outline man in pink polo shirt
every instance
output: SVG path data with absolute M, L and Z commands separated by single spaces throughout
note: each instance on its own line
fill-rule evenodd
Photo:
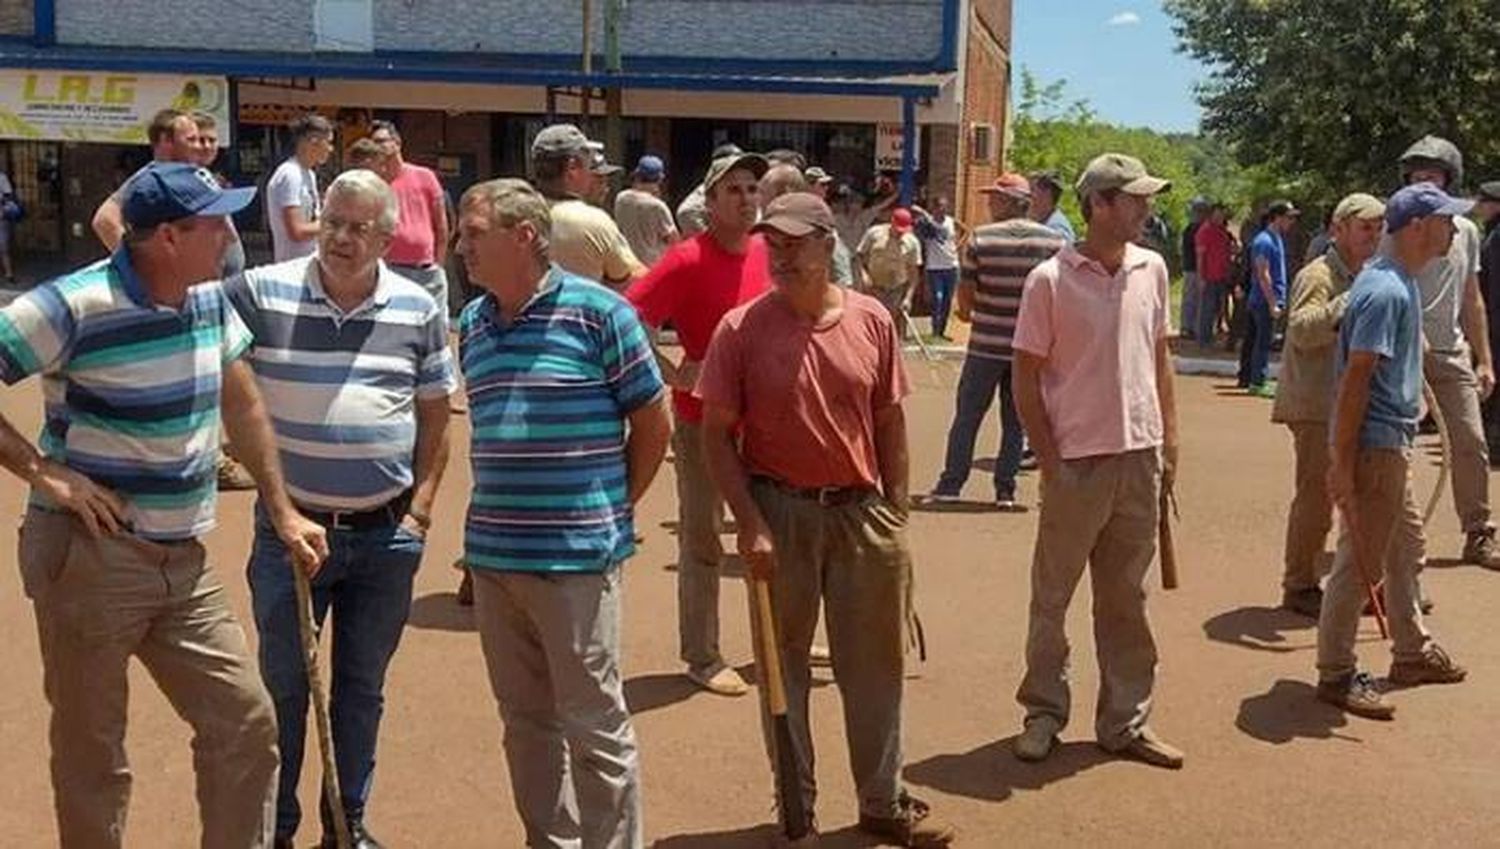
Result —
M 1168 346 L 1168 271 L 1161 255 L 1134 244 L 1152 211 L 1152 197 L 1171 185 L 1150 175 L 1139 159 L 1106 153 L 1092 161 L 1076 185 L 1088 237 L 1038 266 L 1027 278 L 1013 343 L 1016 356 L 1015 401 L 1042 470 L 1043 496 L 1033 564 L 1026 674 L 1016 696 L 1026 711 L 1025 727 L 1014 746 L 1019 759 L 1038 762 L 1050 753 L 1069 716 L 1068 647 L 1064 626 L 1067 609 L 1086 565 L 1090 569 L 1096 646 L 1101 681 L 1095 725 L 1098 744 L 1108 751 L 1166 768 L 1181 768 L 1184 754 L 1156 737 L 1147 724 L 1158 657 L 1145 606 L 1145 579 L 1156 552 L 1159 493 L 1176 472 L 1177 436 L 1172 366 Z
M 944 847 L 954 840 L 953 829 L 930 818 L 927 805 L 906 793 L 901 780 L 901 711 L 911 562 L 905 535 L 908 509 L 908 453 L 902 400 L 909 392 L 894 322 L 878 300 L 833 284 L 831 271 L 836 229 L 832 211 L 814 194 L 793 191 L 771 202 L 754 230 L 764 235 L 770 254 L 772 291 L 727 313 L 714 334 L 696 390 L 704 405 L 703 446 L 710 473 L 737 520 L 738 550 L 753 578 L 769 581 L 785 677 L 789 721 L 806 811 L 812 812 L 816 788 L 808 713 L 810 683 L 809 652 L 822 606 L 843 704 L 851 765 L 859 800 L 859 828 L 899 847 Z
M 448 309 L 448 284 L 444 268 L 450 230 L 443 189 L 435 173 L 430 169 L 403 160 L 401 137 L 393 122 L 377 119 L 371 123 L 370 139 L 380 145 L 389 158 L 390 175 L 387 179 L 397 198 L 399 209 L 398 225 L 384 258 L 390 269 L 423 287 L 446 313 Z

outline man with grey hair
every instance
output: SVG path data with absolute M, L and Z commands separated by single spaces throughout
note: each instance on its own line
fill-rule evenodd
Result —
M 471 450 L 474 486 L 466 521 L 463 556 L 473 575 L 475 615 L 492 688 L 504 725 L 504 745 L 516 804 L 529 846 L 637 849 L 644 846 L 638 751 L 619 670 L 622 566 L 635 550 L 633 511 L 664 459 L 671 429 L 662 379 L 644 328 L 625 299 L 550 262 L 553 205 L 523 181 L 502 179 L 476 185 L 463 194 L 459 212 L 459 248 L 472 280 L 488 293 L 470 302 L 460 316 L 461 358 L 473 427 Z
M 646 271 L 617 225 L 607 212 L 590 202 L 601 195 L 605 180 L 622 169 L 606 161 L 601 144 L 590 140 L 572 123 L 547 126 L 538 133 L 532 144 L 532 171 L 536 187 L 551 202 L 551 260 L 567 271 L 621 291 Z
M 316 255 L 248 271 L 227 283 L 228 295 L 255 338 L 249 358 L 270 412 L 291 496 L 301 513 L 326 529 L 332 554 L 312 580 L 314 613 L 319 623 L 333 609 L 332 731 L 345 815 L 357 849 L 377 849 L 364 821 L 371 788 L 386 671 L 406 623 L 412 591 L 448 450 L 449 395 L 456 386 L 447 340 L 445 307 L 417 284 L 391 271 L 381 259 L 397 226 L 396 196 L 382 178 L 367 169 L 343 172 L 328 188 Z M 257 508 L 254 545 L 248 569 L 262 674 L 274 701 L 280 733 L 281 768 L 275 832 L 278 847 L 290 846 L 301 816 L 296 793 L 303 755 L 308 689 L 299 635 L 297 601 L 286 550 Z M 323 809 L 324 846 L 332 846 L 332 813 Z

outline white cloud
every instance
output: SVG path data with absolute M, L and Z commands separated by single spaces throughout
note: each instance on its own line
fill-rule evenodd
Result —
M 1141 18 L 1137 13 L 1130 11 L 1125 11 L 1117 14 L 1108 19 L 1106 23 L 1107 26 L 1116 27 L 1137 25 L 1141 22 Z

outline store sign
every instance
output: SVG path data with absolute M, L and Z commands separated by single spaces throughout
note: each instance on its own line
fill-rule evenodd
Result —
M 186 111 L 201 111 L 216 117 L 220 146 L 231 144 L 228 87 L 225 77 L 208 76 L 200 77 L 148 74 L 122 74 L 99 72 L 0 70 L 0 138 L 132 144 L 147 144 L 147 129 L 155 113 L 168 107 Z
M 875 171 L 901 171 L 904 145 L 903 127 L 900 123 L 877 123 L 876 127 L 875 142 Z M 913 155 L 914 161 L 920 162 L 920 135 L 917 133 Z

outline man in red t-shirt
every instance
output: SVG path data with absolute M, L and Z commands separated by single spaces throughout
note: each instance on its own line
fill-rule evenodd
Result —
M 709 478 L 702 454 L 702 403 L 691 394 L 700 366 L 719 321 L 728 310 L 755 299 L 770 288 L 769 267 L 763 238 L 750 234 L 758 213 L 758 182 L 769 166 L 759 154 L 743 154 L 714 161 L 704 183 L 708 229 L 667 249 L 651 270 L 625 293 L 647 325 L 658 328 L 669 322 L 675 327 L 685 355 L 679 364 L 660 358 L 665 378 L 672 387 L 676 426 L 673 439 L 679 505 L 678 563 L 680 653 L 690 679 L 710 692 L 730 696 L 744 695 L 749 689 L 739 673 L 724 662 L 719 647 L 718 611 L 723 500 Z
M 434 298 L 445 315 L 449 313 L 448 286 L 444 265 L 447 254 L 449 228 L 444 191 L 435 173 L 430 169 L 403 160 L 401 137 L 394 124 L 388 121 L 376 120 L 371 123 L 370 139 L 380 145 L 389 157 L 391 175 L 387 179 L 396 196 L 399 210 L 398 224 L 384 259 L 392 270 L 423 287 Z
M 753 579 L 769 582 L 784 674 L 788 720 L 806 811 L 812 813 L 815 782 L 808 712 L 811 646 L 821 607 L 826 611 L 829 645 L 843 704 L 853 778 L 859 797 L 859 828 L 902 847 L 943 847 L 952 842 L 954 830 L 929 818 L 927 805 L 906 793 L 901 780 L 901 710 L 911 571 L 905 532 L 908 509 L 908 451 L 902 401 L 909 391 L 894 321 L 877 299 L 835 285 L 830 276 L 837 229 L 828 205 L 810 193 L 796 192 L 777 197 L 754 230 L 764 234 L 771 260 L 772 292 L 727 313 L 713 337 L 696 391 L 704 403 L 703 448 L 711 474 L 738 521 L 738 549 Z
M 1221 202 L 1212 206 L 1209 218 L 1197 230 L 1194 236 L 1197 272 L 1203 286 L 1197 316 L 1198 326 L 1192 329 L 1199 344 L 1204 347 L 1212 347 L 1219 321 L 1223 312 L 1230 287 L 1233 253 L 1233 239 L 1226 225 L 1226 210 Z

